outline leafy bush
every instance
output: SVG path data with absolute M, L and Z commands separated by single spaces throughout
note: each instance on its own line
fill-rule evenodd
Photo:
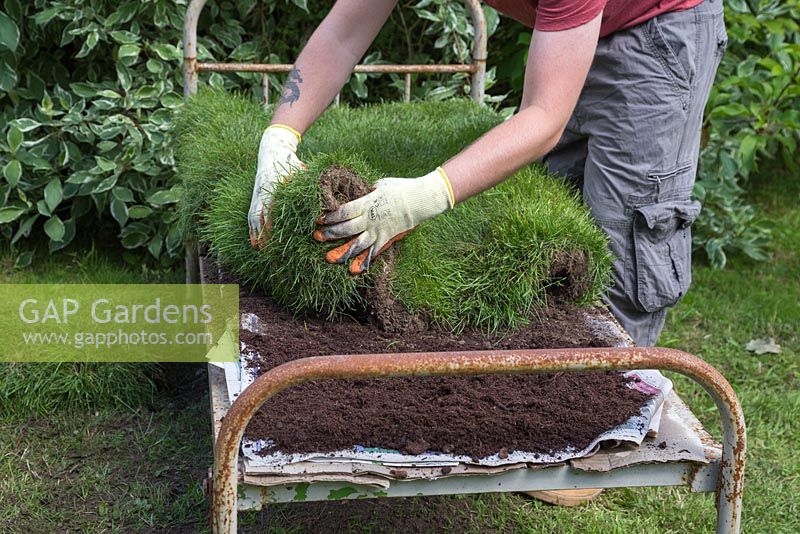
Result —
M 16 0 L 7 0 L 0 21 L 4 28 L 5 48 L 0 55 L 0 97 L 6 142 L 0 162 L 7 183 L 0 185 L 0 232 L 13 245 L 42 231 L 49 240 L 50 252 L 65 248 L 78 234 L 87 232 L 101 240 L 118 239 L 126 249 L 146 248 L 155 259 L 173 254 L 182 246 L 182 236 L 170 226 L 175 216 L 170 207 L 178 198 L 171 188 L 173 155 L 169 144 L 170 109 L 181 105 L 182 99 L 176 89 L 181 55 L 175 44 L 181 20 L 174 6 L 167 10 L 167 3 L 38 1 L 22 4 Z M 30 262 L 31 254 L 20 255 L 18 263 Z
M 20 251 L 16 265 L 25 266 L 33 259 L 27 241 L 45 237 L 51 253 L 64 248 L 77 236 L 88 235 L 103 243 L 121 242 L 137 263 L 145 254 L 162 263 L 170 263 L 183 247 L 182 225 L 176 224 L 171 112 L 181 105 L 181 32 L 187 0 L 170 1 L 52 0 L 4 0 L 0 16 L 0 165 L 0 240 Z M 331 6 L 327 1 L 285 0 L 281 2 L 238 1 L 210 2 L 199 23 L 199 60 L 289 62 Z M 364 62 L 430 62 L 433 58 L 456 62 L 465 56 L 471 25 L 453 15 L 464 10 L 444 0 L 423 2 L 403 15 L 397 9 L 375 47 L 382 52 L 369 54 Z M 355 74 L 342 94 L 344 100 L 396 98 L 402 94 L 403 78 L 395 75 L 378 90 L 367 75 Z M 211 75 L 203 81 L 217 87 L 247 89 L 257 99 L 262 98 L 261 78 L 255 74 Z M 444 90 L 441 85 L 442 76 L 432 76 L 414 84 L 414 96 L 446 97 L 463 91 L 464 79 L 450 80 Z M 273 96 L 280 90 L 281 76 L 270 77 Z
M 417 176 L 430 171 L 503 119 L 497 114 L 466 100 L 440 103 L 387 104 L 357 109 L 341 107 L 328 110 L 305 137 L 300 156 L 309 166 L 275 191 L 269 246 L 264 250 L 253 250 L 249 245 L 246 215 L 252 191 L 251 169 L 233 167 L 219 179 L 224 164 L 202 169 L 203 156 L 194 144 L 206 137 L 205 128 L 214 129 L 217 122 L 212 116 L 192 130 L 192 135 L 178 138 L 179 152 L 189 159 L 179 159 L 179 170 L 186 187 L 206 195 L 195 207 L 182 203 L 186 218 L 199 220 L 199 233 L 214 254 L 243 279 L 266 290 L 279 302 L 298 313 L 321 313 L 330 317 L 363 306 L 363 291 L 373 285 L 377 264 L 368 276 L 352 277 L 345 267 L 324 262 L 325 247 L 311 239 L 315 220 L 322 210 L 319 175 L 334 164 L 348 166 L 369 183 L 384 175 Z M 607 280 L 610 264 L 606 240 L 565 183 L 544 176 L 540 167 L 529 167 L 499 186 L 422 225 L 400 244 L 390 289 L 405 307 L 423 312 L 455 331 L 471 325 L 489 330 L 518 327 L 546 303 L 546 289 L 562 270 L 569 270 L 568 257 L 587 268 L 580 288 L 567 298 L 584 303 L 596 299 Z M 246 143 L 256 145 L 263 114 L 244 98 L 208 91 L 193 99 L 181 119 L 188 121 L 195 117 L 194 106 L 223 115 L 230 127 L 215 131 L 220 161 L 231 159 L 226 150 L 254 164 L 256 150 L 247 150 L 241 157 L 242 131 Z
M 765 259 L 770 235 L 768 229 L 759 222 L 756 211 L 746 200 L 744 187 L 753 171 L 783 175 L 780 179 L 799 179 L 800 163 L 797 158 L 797 147 L 800 137 L 800 4 L 798 0 L 779 2 L 768 0 L 731 0 L 726 3 L 726 20 L 729 36 L 729 45 L 709 101 L 704 129 L 706 143 L 702 151 L 701 167 L 695 192 L 704 203 L 703 213 L 697 222 L 696 244 L 703 247 L 712 263 L 723 267 L 730 252 L 741 252 L 754 259 Z

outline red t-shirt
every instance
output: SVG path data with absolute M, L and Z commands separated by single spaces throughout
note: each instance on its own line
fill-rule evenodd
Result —
M 599 37 L 604 37 L 617 31 L 640 24 L 662 13 L 685 10 L 700 4 L 704 0 L 539 0 L 483 0 L 489 5 L 529 27 L 542 31 L 557 31 L 570 29 L 591 21 L 603 10 Z

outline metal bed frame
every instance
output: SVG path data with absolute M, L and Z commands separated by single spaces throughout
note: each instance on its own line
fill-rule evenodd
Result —
M 675 349 L 622 347 L 618 348 L 519 350 L 325 356 L 298 359 L 279 366 L 260 376 L 230 405 L 221 396 L 224 379 L 219 368 L 209 366 L 214 442 L 213 480 L 209 484 L 212 497 L 212 528 L 215 533 L 232 533 L 237 531 L 237 511 L 248 509 L 260 509 L 264 502 L 284 502 L 293 500 L 295 485 L 269 488 L 239 483 L 242 476 L 239 458 L 240 443 L 247 424 L 256 411 L 272 396 L 293 385 L 312 380 L 356 378 L 593 370 L 627 370 L 641 368 L 675 371 L 699 383 L 715 401 L 723 426 L 722 452 L 706 464 L 675 461 L 664 464 L 640 464 L 603 472 L 587 472 L 565 465 L 535 469 L 521 469 L 498 474 L 410 481 L 394 480 L 386 492 L 377 492 L 369 488 L 341 498 L 426 495 L 550 489 L 685 485 L 698 492 L 716 491 L 717 533 L 738 533 L 740 526 L 746 445 L 745 422 L 741 406 L 731 386 L 717 370 L 697 357 Z M 469 10 L 475 30 L 471 64 L 401 65 L 356 65 L 355 72 L 382 73 L 400 73 L 405 75 L 404 100 L 410 100 L 411 73 L 471 73 L 471 99 L 483 101 L 486 69 L 486 23 L 478 0 L 464 0 Z M 269 97 L 269 73 L 289 72 L 291 64 L 202 63 L 197 61 L 197 22 L 207 0 L 191 0 L 187 9 L 183 36 L 184 58 L 184 94 L 186 98 L 196 92 L 200 72 L 262 72 L 266 102 Z M 352 483 L 318 482 L 303 489 L 307 500 L 326 500 L 336 488 L 353 487 Z M 188 283 L 199 282 L 201 267 L 195 246 L 187 243 L 186 262 Z

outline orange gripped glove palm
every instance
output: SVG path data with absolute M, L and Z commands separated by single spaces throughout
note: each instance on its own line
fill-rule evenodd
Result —
M 319 226 L 313 237 L 320 242 L 349 238 L 353 238 L 346 243 L 329 251 L 325 259 L 330 263 L 343 263 L 355 257 L 349 268 L 351 274 L 359 274 L 368 270 L 371 261 L 395 242 L 403 237 L 420 223 L 453 207 L 455 202 L 450 181 L 443 169 L 439 167 L 427 175 L 417 178 L 385 178 L 377 181 L 371 193 L 343 205 L 336 210 L 321 216 L 317 222 Z

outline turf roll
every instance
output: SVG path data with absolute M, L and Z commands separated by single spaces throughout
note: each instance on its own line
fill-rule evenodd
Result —
M 331 318 L 370 310 L 384 321 L 398 310 L 459 332 L 466 327 L 492 331 L 517 328 L 529 322 L 553 299 L 581 304 L 597 300 L 608 281 L 611 260 L 605 236 L 596 227 L 572 187 L 535 165 L 524 168 L 507 181 L 420 225 L 362 277 L 349 276 L 346 266 L 326 264 L 323 254 L 338 243 L 322 245 L 311 238 L 319 213 L 367 192 L 371 183 L 384 176 L 415 177 L 429 172 L 502 120 L 497 113 L 469 101 L 380 104 L 361 108 L 331 107 L 305 135 L 298 155 L 308 166 L 275 190 L 268 246 L 258 251 L 249 246 L 247 219 L 259 139 L 272 111 L 244 97 L 208 90 L 194 97 L 176 119 L 178 167 L 187 199 L 179 205 L 181 219 L 231 272 L 299 315 L 310 314 Z

